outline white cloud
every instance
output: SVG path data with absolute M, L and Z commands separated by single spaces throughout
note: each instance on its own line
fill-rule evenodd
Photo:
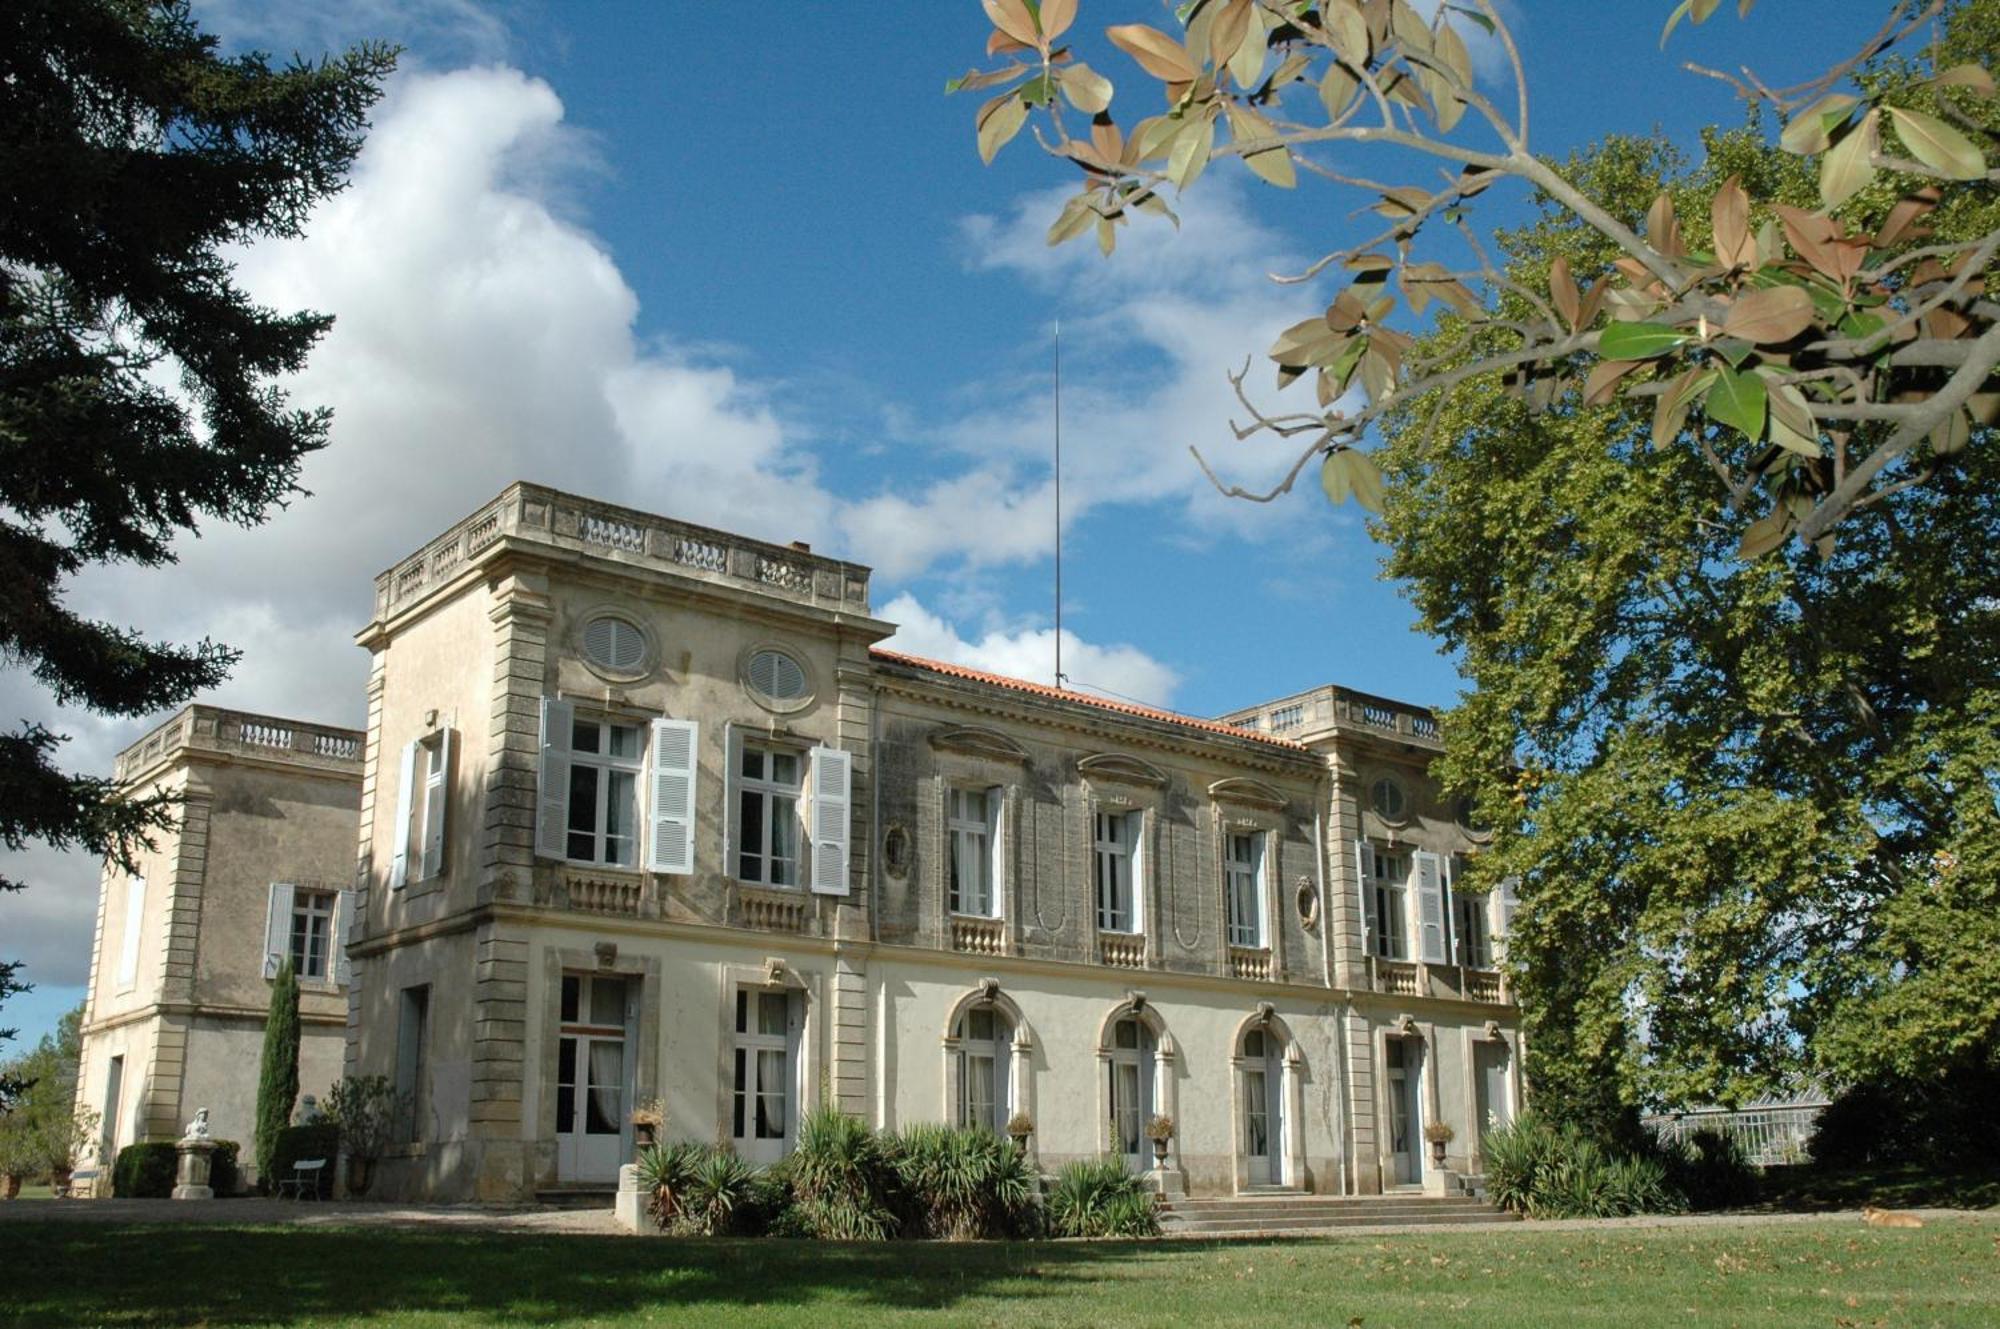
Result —
M 1028 681 L 1053 684 L 1057 635 L 1053 629 L 988 630 L 976 640 L 966 640 L 955 626 L 936 615 L 907 593 L 882 608 L 880 615 L 900 625 L 896 634 L 883 644 L 884 648 L 971 667 Z M 1084 641 L 1065 628 L 1061 635 L 1064 672 L 1071 688 L 1154 706 L 1168 706 L 1180 679 L 1172 669 L 1131 644 L 1099 645 Z

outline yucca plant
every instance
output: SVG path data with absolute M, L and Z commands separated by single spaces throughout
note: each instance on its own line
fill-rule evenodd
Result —
M 731 1151 L 711 1147 L 704 1150 L 685 1182 L 681 1213 L 692 1228 L 705 1236 L 728 1235 L 738 1230 L 740 1219 L 751 1209 L 756 1193 L 757 1171 Z
M 883 1141 L 860 1120 L 831 1106 L 814 1109 L 801 1120 L 797 1146 L 787 1161 L 792 1195 L 791 1222 L 808 1235 L 840 1240 L 880 1240 L 893 1235 L 897 1229 L 895 1168 Z
M 648 1211 L 660 1227 L 666 1228 L 682 1216 L 692 1177 L 712 1147 L 694 1141 L 680 1140 L 646 1147 L 639 1151 L 636 1160 L 641 1188 L 649 1194 Z
M 897 1139 L 891 1152 L 915 1228 L 924 1235 L 952 1239 L 973 1239 L 1027 1234 L 1034 1226 L 1035 1177 L 1018 1150 L 990 1131 L 925 1123 L 909 1127 Z
M 1070 1162 L 1060 1170 L 1047 1199 L 1049 1225 L 1056 1235 L 1071 1237 L 1136 1236 L 1151 1235 L 1158 1230 L 1156 1197 L 1142 1178 L 1128 1171 L 1121 1160 L 1108 1157 Z

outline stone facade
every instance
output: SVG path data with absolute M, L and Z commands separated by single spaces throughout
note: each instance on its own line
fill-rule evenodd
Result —
M 1151 1162 L 1138 1128 L 1155 1113 L 1175 1119 L 1166 1184 L 1210 1195 L 1266 1186 L 1349 1194 L 1435 1181 L 1422 1124 L 1451 1123 L 1446 1169 L 1477 1172 L 1479 1123 L 1509 1116 L 1520 1099 L 1518 1016 L 1493 961 L 1506 903 L 1449 892 L 1452 868 L 1479 840 L 1437 797 L 1424 772 L 1440 746 L 1428 712 L 1331 686 L 1210 721 L 1075 694 L 882 650 L 894 626 L 871 615 L 865 567 L 518 484 L 377 579 L 374 617 L 357 639 L 373 658 L 358 781 L 359 855 L 347 949 L 346 1069 L 393 1077 L 411 1099 L 404 1140 L 376 1170 L 390 1198 L 516 1200 L 549 1187 L 606 1185 L 631 1152 L 631 1107 L 658 1099 L 669 1136 L 730 1141 L 754 1160 L 781 1156 L 804 1109 L 828 1101 L 889 1129 L 921 1121 L 1032 1119 L 1029 1147 L 1043 1166 L 1108 1152 Z
M 199 1108 L 208 1107 L 214 1137 L 241 1142 L 246 1173 L 254 1173 L 251 1155 L 257 1075 L 275 946 L 291 954 L 295 906 L 302 909 L 299 956 L 315 968 L 301 977 L 301 1090 L 319 1094 L 340 1077 L 346 1038 L 343 928 L 353 909 L 353 833 L 360 801 L 362 733 L 195 705 L 185 709 L 119 755 L 114 777 L 131 794 L 165 793 L 176 799 L 172 828 L 154 832 L 136 857 L 134 873 L 107 863 L 102 879 L 84 1018 L 79 1103 L 103 1114 L 99 1161 L 108 1164 L 118 1148 L 141 1140 L 174 1140 Z

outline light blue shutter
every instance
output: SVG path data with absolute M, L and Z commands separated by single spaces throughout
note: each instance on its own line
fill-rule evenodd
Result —
M 574 728 L 574 707 L 570 702 L 544 696 L 540 710 L 540 751 L 537 818 L 536 852 L 539 856 L 560 859 L 567 858 L 568 803 L 571 762 L 571 745 Z
M 1517 876 L 1509 876 L 1502 879 L 1495 888 L 1499 898 L 1499 937 L 1495 949 L 1497 958 L 1504 959 L 1506 954 L 1506 942 L 1511 936 L 1513 921 L 1518 902 L 1517 891 L 1521 879 Z
M 420 879 L 427 880 L 440 876 L 443 872 L 450 782 L 452 766 L 454 731 L 448 727 L 440 730 L 435 754 L 436 768 L 425 772 L 425 837 L 422 849 Z
M 811 803 L 811 855 L 810 886 L 813 893 L 843 895 L 849 894 L 849 844 L 851 829 L 851 755 L 838 749 L 816 746 L 810 753 Z
M 338 892 L 332 939 L 332 963 L 333 979 L 338 985 L 345 986 L 351 984 L 351 972 L 347 950 L 356 908 L 357 892 L 349 889 Z
M 389 886 L 393 889 L 403 887 L 408 879 L 408 857 L 416 760 L 419 744 L 411 741 L 401 749 L 398 789 L 392 826 L 393 846 L 389 872 Z
M 1449 958 L 1446 945 L 1444 871 L 1439 854 L 1419 850 L 1416 854 L 1420 957 L 1425 964 L 1446 964 Z
M 275 978 L 279 967 L 288 952 L 295 889 L 292 884 L 274 883 L 270 887 L 267 908 L 267 930 L 264 975 L 266 979 Z
M 651 805 L 649 818 L 647 868 L 656 873 L 690 874 L 694 870 L 694 833 L 697 805 L 696 794 L 698 775 L 698 723 L 693 721 L 658 719 L 651 722 Z

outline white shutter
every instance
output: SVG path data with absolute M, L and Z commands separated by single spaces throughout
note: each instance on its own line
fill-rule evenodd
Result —
M 1448 855 L 1441 855 L 1444 871 L 1444 914 L 1446 933 L 1445 949 L 1449 961 L 1465 967 L 1470 961 L 1464 952 L 1466 939 L 1460 936 L 1459 920 L 1456 905 L 1457 901 L 1456 880 L 1456 859 Z
M 352 981 L 347 949 L 355 915 L 357 892 L 349 889 L 338 892 L 335 917 L 333 921 L 331 945 L 333 979 L 336 984 L 347 987 Z
M 1500 880 L 1495 889 L 1499 902 L 1498 937 L 1495 948 L 1496 959 L 1504 960 L 1506 953 L 1506 943 L 1512 932 L 1512 924 L 1518 901 L 1517 891 L 1520 880 L 1519 876 L 1508 876 Z
M 1446 964 L 1449 958 L 1446 942 L 1444 869 L 1439 854 L 1419 850 L 1414 856 L 1416 861 L 1420 958 L 1426 964 Z
M 844 895 L 849 893 L 848 869 L 851 822 L 851 755 L 838 749 L 817 746 L 811 750 L 811 854 L 810 887 L 814 893 Z
M 413 741 L 404 746 L 401 753 L 399 783 L 393 823 L 393 849 L 390 866 L 389 885 L 392 889 L 402 887 L 408 879 L 408 860 L 416 760 L 420 744 Z
M 539 856 L 560 859 L 567 858 L 568 801 L 571 767 L 571 745 L 574 728 L 574 706 L 566 701 L 544 696 L 540 710 L 540 756 L 537 813 L 536 851 Z
M 736 880 L 739 868 L 734 851 L 737 834 L 738 802 L 736 789 L 741 757 L 733 722 L 725 722 L 723 751 L 724 765 L 724 806 L 721 821 L 723 834 L 722 849 L 723 874 L 726 879 Z
M 1379 921 L 1376 916 L 1373 882 L 1373 851 L 1365 839 L 1356 841 L 1356 860 L 1360 914 L 1363 929 L 1362 948 L 1365 955 L 1374 955 L 1376 951 L 1376 939 L 1379 929 Z
M 1005 820 L 1005 790 L 1001 786 L 987 789 L 991 899 L 991 915 L 996 918 L 1005 917 L 1007 912 L 1007 897 L 1005 868 L 1006 860 L 1003 843 Z
M 136 978 L 140 939 L 143 928 L 146 885 L 144 877 L 135 874 L 128 877 L 125 917 L 118 968 L 118 985 L 122 988 L 131 986 Z
M 426 773 L 424 834 L 420 879 L 427 880 L 441 876 L 444 866 L 450 774 L 452 762 L 454 731 L 448 727 L 440 730 L 436 747 L 427 754 L 433 763 Z
M 275 978 L 280 965 L 288 953 L 295 888 L 291 884 L 274 883 L 270 886 L 267 910 L 267 927 L 264 975 L 266 979 Z
M 651 802 L 647 846 L 647 868 L 656 873 L 690 874 L 694 869 L 694 834 L 697 804 L 696 795 L 698 772 L 698 722 L 658 718 L 651 722 Z

